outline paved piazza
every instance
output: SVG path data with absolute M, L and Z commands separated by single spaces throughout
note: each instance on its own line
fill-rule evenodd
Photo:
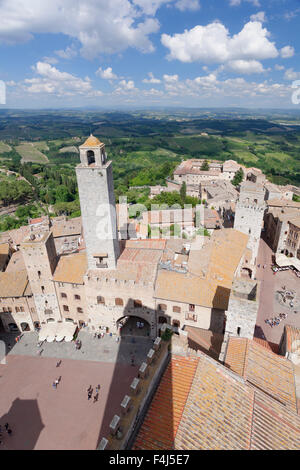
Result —
M 284 328 L 284 324 L 289 324 L 293 326 L 300 327 L 300 279 L 290 270 L 278 272 L 274 275 L 271 269 L 272 261 L 272 252 L 268 245 L 261 239 L 258 256 L 258 264 L 260 264 L 260 268 L 257 268 L 257 279 L 261 280 L 260 303 L 257 319 L 255 336 L 265 339 L 272 343 L 279 344 Z M 283 286 L 288 290 L 294 290 L 298 299 L 298 306 L 294 308 L 287 307 L 278 302 L 276 295 L 277 290 L 282 290 Z M 279 325 L 272 327 L 265 323 L 265 320 L 277 317 L 279 313 L 288 313 L 287 318 L 281 321 Z M 262 265 L 267 265 L 264 270 Z M 296 309 L 297 313 L 293 313 Z
M 43 352 L 41 356 L 37 355 L 37 333 L 26 333 L 17 344 L 13 346 L 6 358 L 7 365 L 0 365 L 0 423 L 3 427 L 7 421 L 13 431 L 10 437 L 4 431 L 0 449 L 95 449 L 101 438 L 108 434 L 108 426 L 114 414 L 120 412 L 120 404 L 148 351 L 152 341 L 147 338 L 137 338 L 133 344 L 130 337 L 122 338 L 118 344 L 113 337 L 108 336 L 99 340 L 82 330 L 79 335 L 82 342 L 82 350 L 75 350 L 75 343 L 46 343 L 42 346 Z M 99 383 L 101 387 L 98 401 L 94 402 L 95 389 Z M 91 401 L 87 399 L 87 389 L 91 385 L 94 390 Z M 52 383 L 61 376 L 57 389 L 53 388 Z M 134 355 L 134 367 L 130 364 Z M 62 361 L 60 366 L 56 367 L 58 360 Z

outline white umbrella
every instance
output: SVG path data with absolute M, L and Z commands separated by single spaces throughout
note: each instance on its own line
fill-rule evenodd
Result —
M 45 341 L 49 333 L 48 326 L 48 324 L 44 325 L 42 325 L 40 330 L 39 333 L 39 341 Z

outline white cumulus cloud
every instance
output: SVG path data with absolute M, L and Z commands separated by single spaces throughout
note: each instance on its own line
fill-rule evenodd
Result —
M 252 14 L 250 17 L 251 21 L 258 21 L 262 22 L 262 23 L 267 21 L 266 15 L 264 11 L 261 11 L 255 14 Z
M 225 63 L 231 60 L 260 60 L 278 57 L 278 51 L 274 43 L 268 39 L 269 33 L 267 29 L 263 27 L 260 22 L 255 22 L 249 21 L 238 34 L 231 36 L 227 28 L 221 22 L 214 22 L 205 26 L 198 25 L 190 30 L 185 30 L 182 34 L 178 33 L 173 35 L 163 34 L 161 37 L 161 41 L 164 46 L 169 49 L 168 60 L 175 59 L 185 62 Z
M 156 84 L 161 83 L 161 80 L 156 78 L 155 78 L 152 72 L 149 72 L 148 75 L 149 78 L 147 78 L 143 79 L 143 82 L 146 83 Z
M 237 6 L 241 5 L 241 4 L 243 0 L 230 0 L 230 6 Z M 260 7 L 260 3 L 259 0 L 245 0 L 248 2 L 253 4 L 254 6 L 259 7 Z
M 261 73 L 265 71 L 265 70 L 261 62 L 254 60 L 234 60 L 227 63 L 228 67 L 235 72 L 243 74 Z
M 108 67 L 105 69 L 103 70 L 100 66 L 96 72 L 96 76 L 97 75 L 104 79 L 109 80 L 114 80 L 118 78 L 118 76 L 112 72 L 112 67 Z
M 91 81 L 87 76 L 83 79 L 69 73 L 61 71 L 48 63 L 39 61 L 32 68 L 37 76 L 29 79 L 24 79 L 25 90 L 30 93 L 48 93 L 63 97 L 64 96 L 80 95 L 91 96 L 101 96 L 102 92 L 99 90 L 93 90 Z
M 295 51 L 293 47 L 288 45 L 288 46 L 283 47 L 280 51 L 280 54 L 282 58 L 289 58 L 294 56 Z
M 290 68 L 285 71 L 284 78 L 287 80 L 295 80 L 300 79 L 300 72 L 294 71 L 294 69 L 292 68 Z
M 78 41 L 81 46 L 80 52 L 86 58 L 93 58 L 100 55 L 117 53 L 131 47 L 137 48 L 143 52 L 151 52 L 154 48 L 149 38 L 150 34 L 158 31 L 159 23 L 156 19 L 144 15 L 139 8 L 128 0 L 52 0 L 46 4 L 38 0 L 0 0 L 0 42 L 11 44 L 24 42 L 33 38 L 35 34 L 51 33 L 56 34 L 63 34 Z
M 185 11 L 187 10 L 192 11 L 196 11 L 200 9 L 200 2 L 197 0 L 179 0 L 175 3 L 175 7 L 181 11 Z

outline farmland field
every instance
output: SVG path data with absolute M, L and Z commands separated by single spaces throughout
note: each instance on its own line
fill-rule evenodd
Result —
M 67 147 L 62 147 L 59 151 L 59 153 L 68 153 L 66 152 L 74 153 L 78 153 L 78 151 L 77 147 L 73 146 L 69 146 Z
M 5 152 L 9 152 L 11 149 L 11 147 L 7 144 L 1 141 L 0 142 L 0 154 Z
M 32 143 L 22 143 L 22 144 L 15 147 L 15 149 L 22 158 L 22 162 L 47 163 L 49 161 L 48 160 L 46 156 L 38 150 L 37 145 Z

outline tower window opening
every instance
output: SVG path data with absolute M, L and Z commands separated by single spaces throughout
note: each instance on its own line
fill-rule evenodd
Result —
M 87 152 L 87 159 L 88 165 L 90 165 L 94 163 L 95 163 L 95 158 L 94 151 L 90 150 L 88 151 Z

